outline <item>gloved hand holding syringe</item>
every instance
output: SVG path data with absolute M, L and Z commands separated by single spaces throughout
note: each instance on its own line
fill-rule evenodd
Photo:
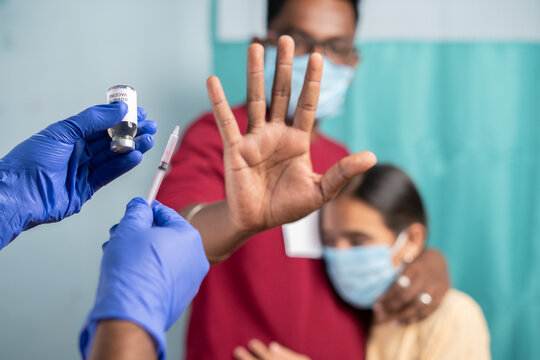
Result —
M 164 178 L 169 167 L 170 162 L 178 141 L 179 139 L 179 126 L 177 125 L 170 136 L 168 142 L 164 151 L 157 171 L 155 175 L 146 200 L 151 205 L 154 201 Z

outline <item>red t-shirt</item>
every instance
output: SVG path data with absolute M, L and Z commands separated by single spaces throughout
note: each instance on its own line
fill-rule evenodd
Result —
M 240 345 L 246 346 L 250 339 L 257 338 L 266 343 L 276 341 L 314 359 L 364 359 L 366 321 L 362 315 L 342 303 L 334 293 L 328 280 L 321 260 L 288 257 L 285 253 L 282 232 L 279 227 L 257 234 L 251 238 L 225 261 L 212 267 L 193 302 L 187 340 L 187 360 L 230 359 L 234 348 Z M 178 210 L 195 203 L 217 201 L 225 198 L 222 142 L 212 114 L 206 114 L 192 125 L 185 134 L 180 147 L 173 159 L 171 171 L 165 180 L 158 197 L 159 201 Z M 319 134 L 311 146 L 311 157 L 314 171 L 322 173 L 347 154 L 346 149 Z M 246 107 L 240 107 L 233 110 L 241 131 L 245 133 L 247 126 Z

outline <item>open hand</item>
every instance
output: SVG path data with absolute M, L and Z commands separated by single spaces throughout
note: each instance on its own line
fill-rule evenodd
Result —
M 275 74 L 268 120 L 266 114 L 267 107 L 264 90 L 264 48 L 259 44 L 253 44 L 248 48 L 247 98 L 248 131 L 242 136 L 218 78 L 210 77 L 207 82 L 208 93 L 224 147 L 224 162 L 227 202 L 231 220 L 240 231 L 260 231 L 300 219 L 317 209 L 336 196 L 340 189 L 353 177 L 365 171 L 375 164 L 377 158 L 370 152 L 359 153 L 343 158 L 323 175 L 313 172 L 310 156 L 310 143 L 317 105 L 323 64 L 322 55 L 315 53 L 310 57 L 303 88 L 292 123 L 287 123 L 287 111 L 291 89 L 291 75 L 294 52 L 294 41 L 288 36 L 283 36 L 279 39 Z

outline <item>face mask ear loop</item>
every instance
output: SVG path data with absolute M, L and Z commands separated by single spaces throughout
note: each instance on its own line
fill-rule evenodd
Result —
M 390 250 L 392 256 L 394 256 L 401 251 L 404 246 L 408 240 L 408 235 L 405 229 L 398 236 L 395 242 L 393 245 Z
M 397 237 L 395 242 L 392 247 L 391 246 L 390 252 L 392 259 L 403 248 L 408 240 L 408 235 L 406 230 L 403 230 Z M 404 269 L 405 267 L 405 263 L 401 262 L 401 264 L 397 267 L 399 272 L 401 273 Z

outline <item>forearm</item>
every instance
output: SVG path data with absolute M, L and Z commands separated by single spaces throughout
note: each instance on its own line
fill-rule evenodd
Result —
M 240 230 L 234 223 L 231 217 L 227 203 L 223 200 L 205 205 L 202 209 L 192 216 L 190 220 L 191 224 L 200 232 L 202 239 L 206 255 L 210 263 L 217 263 L 223 261 L 235 250 L 244 243 L 247 238 L 255 233 Z M 180 211 L 180 214 L 185 217 L 189 215 L 190 211 L 197 205 L 193 205 L 187 207 Z
M 106 360 L 111 359 L 120 360 L 124 359 L 137 360 L 142 360 L 157 359 L 156 346 L 151 336 L 141 327 L 129 321 L 119 320 L 101 320 L 98 324 L 89 357 L 90 360 Z

